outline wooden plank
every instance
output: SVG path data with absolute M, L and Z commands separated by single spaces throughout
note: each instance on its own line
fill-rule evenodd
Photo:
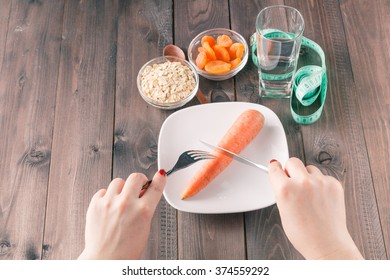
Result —
M 11 11 L 11 5 L 12 1 L 10 0 L 5 0 L 7 1 L 2 1 L 0 11 L 0 67 L 2 64 L 2 62 L 4 54 L 6 43 L 8 31 L 8 27 Z
M 241 213 L 233 214 L 192 214 L 183 212 L 179 212 L 178 216 L 179 246 L 179 259 L 213 260 L 228 259 L 245 259 L 245 242 L 243 216 Z
M 178 213 L 179 251 L 179 259 L 245 259 L 245 242 L 243 216 L 242 214 L 221 215 L 203 215 L 180 212 Z M 229 8 L 228 1 L 221 0 L 215 1 L 174 1 L 175 25 L 175 43 L 186 50 L 191 41 L 196 35 L 205 30 L 212 28 L 220 27 L 229 28 Z M 235 97 L 233 79 L 220 82 L 211 81 L 201 78 L 200 81 L 200 87 L 205 94 L 214 102 L 219 101 L 234 101 Z M 192 104 L 198 104 L 196 100 Z
M 42 254 L 42 248 L 47 191 L 50 163 L 54 115 L 55 96 L 58 73 L 60 50 L 63 7 L 63 1 L 45 1 L 41 3 L 22 1 L 2 1 L 0 12 L 0 126 L 1 136 L 0 151 L 0 259 L 40 259 Z
M 345 195 L 347 215 L 347 224 L 352 236 L 365 258 L 372 259 L 381 259 L 386 258 L 386 253 L 379 218 L 364 135 L 362 128 L 362 119 L 356 99 L 356 88 L 352 71 L 339 3 L 335 1 L 317 2 L 285 1 L 287 5 L 296 7 L 302 14 L 306 22 L 304 35 L 318 43 L 325 50 L 328 79 L 328 93 L 324 112 L 320 120 L 313 125 L 302 127 L 306 159 L 306 163 L 316 165 L 325 173 L 335 177 L 341 181 L 345 189 Z
M 380 220 L 387 252 L 390 250 L 390 195 L 389 191 L 390 179 L 390 168 L 388 162 L 388 151 L 390 135 L 389 123 L 390 85 L 388 76 L 390 61 L 389 51 L 390 45 L 390 1 L 341 1 L 341 8 L 354 79 L 356 86 L 355 98 L 358 102 L 362 118 L 365 140 L 368 149 L 369 163 L 372 173 L 374 186 L 379 212 Z M 367 240 L 374 252 L 382 252 L 376 246 L 383 244 L 374 240 Z M 371 253 L 372 259 L 386 256 Z M 370 235 L 364 238 L 372 238 Z
M 107 186 L 111 180 L 115 87 L 117 24 L 118 1 L 66 1 L 64 16 L 59 77 L 58 81 L 56 115 L 53 138 L 52 160 L 50 174 L 45 233 L 45 259 L 73 259 L 78 257 L 84 247 L 84 232 L 86 211 L 92 196 L 99 189 Z
M 245 213 L 245 222 L 247 245 L 247 255 L 248 259 L 298 259 L 302 258 L 290 243 L 284 233 L 281 223 L 277 207 L 275 205 L 262 209 Z M 257 67 L 253 64 L 251 55 L 246 66 L 235 78 L 236 86 L 237 100 L 261 104 L 271 109 L 277 114 L 281 121 L 285 130 L 289 148 L 290 156 L 294 156 L 304 160 L 302 136 L 300 127 L 292 120 L 289 105 L 289 99 L 268 99 L 259 97 L 259 80 Z M 283 4 L 283 1 L 248 1 L 230 0 L 231 20 L 231 28 L 239 32 L 246 40 L 249 45 L 251 35 L 256 32 L 256 18 L 258 13 L 264 8 L 272 5 Z
M 113 171 L 114 177 L 126 178 L 131 172 L 141 172 L 151 178 L 157 170 L 157 147 L 159 130 L 164 120 L 171 112 L 158 109 L 147 104 L 139 94 L 136 80 L 138 72 L 142 65 L 151 59 L 161 55 L 164 46 L 172 43 L 172 1 L 146 1 L 121 1 L 118 31 L 117 73 L 116 82 L 115 137 Z M 177 251 L 176 212 L 163 198 L 156 211 L 152 224 L 148 245 L 142 258 L 149 259 L 177 259 Z

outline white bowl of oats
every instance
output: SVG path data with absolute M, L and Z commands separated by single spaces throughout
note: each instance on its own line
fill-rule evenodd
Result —
M 197 94 L 199 83 L 199 77 L 194 67 L 188 61 L 172 56 L 162 56 L 153 59 L 146 63 L 140 70 L 137 77 L 137 87 L 143 99 L 152 106 L 162 109 L 173 109 L 181 107 L 191 100 Z

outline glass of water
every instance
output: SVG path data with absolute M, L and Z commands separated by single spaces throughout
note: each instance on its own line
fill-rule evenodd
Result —
M 298 58 L 304 29 L 304 20 L 300 12 L 294 8 L 282 5 L 265 7 L 258 15 L 256 21 L 256 32 L 257 52 L 259 68 L 259 86 L 260 96 L 264 97 L 287 98 L 291 96 L 292 87 L 294 76 L 296 71 Z

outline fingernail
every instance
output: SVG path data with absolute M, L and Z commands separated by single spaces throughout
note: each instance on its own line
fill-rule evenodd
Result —
M 271 161 L 270 159 L 270 164 L 278 161 L 276 159 L 272 159 Z
M 166 176 L 166 173 L 164 169 L 160 169 L 159 171 L 160 175 L 165 176 Z

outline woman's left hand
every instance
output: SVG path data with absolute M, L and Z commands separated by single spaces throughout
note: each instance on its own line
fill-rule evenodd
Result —
M 160 170 L 154 176 L 151 184 L 146 192 L 140 190 L 148 180 L 144 174 L 136 173 L 131 174 L 126 181 L 119 178 L 115 179 L 109 184 L 108 188 L 99 190 L 92 198 L 87 213 L 85 235 L 85 248 L 78 259 L 138 259 L 140 258 L 147 243 L 152 218 L 162 195 L 166 182 L 166 175 L 164 170 Z

